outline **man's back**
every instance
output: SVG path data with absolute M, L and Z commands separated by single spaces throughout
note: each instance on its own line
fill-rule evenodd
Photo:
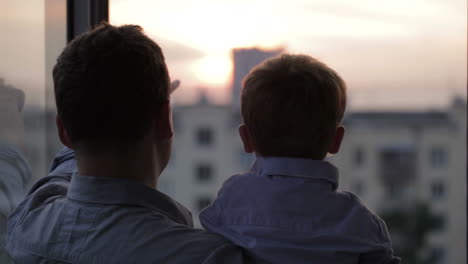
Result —
M 7 249 L 15 263 L 39 263 L 53 261 L 57 263 L 242 263 L 242 251 L 222 238 L 214 234 L 192 228 L 192 221 L 190 213 L 178 203 L 161 193 L 144 185 L 126 179 L 101 178 L 71 174 L 75 166 L 74 154 L 68 151 L 61 153 L 56 160 L 57 166 L 49 176 L 40 180 L 32 189 L 26 200 L 22 202 L 11 217 L 8 225 Z

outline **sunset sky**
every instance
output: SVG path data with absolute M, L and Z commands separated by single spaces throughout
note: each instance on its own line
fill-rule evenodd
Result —
M 466 0 L 350 0 L 201 0 L 197 1 L 183 0 L 162 1 L 158 0 L 110 0 L 110 19 L 112 23 L 121 24 L 131 23 L 143 26 L 146 32 L 160 44 L 165 52 L 173 79 L 182 79 L 181 90 L 175 95 L 183 101 L 190 101 L 194 99 L 199 88 L 209 91 L 212 98 L 221 102 L 228 101 L 232 67 L 231 48 L 252 46 L 267 47 L 285 46 L 288 52 L 307 53 L 322 60 L 337 70 L 348 83 L 353 102 L 357 105 L 370 105 L 371 101 L 390 106 L 394 105 L 403 107 L 441 105 L 453 94 L 466 95 Z
M 446 104 L 454 94 L 466 96 L 467 59 L 467 0 L 265 0 L 110 0 L 110 22 L 116 24 L 138 24 L 161 45 L 166 55 L 172 78 L 182 80 L 182 85 L 174 96 L 176 102 L 192 102 L 196 100 L 200 89 L 206 90 L 215 102 L 229 102 L 232 65 L 231 60 L 231 48 L 256 46 L 268 48 L 282 46 L 289 52 L 306 53 L 320 59 L 338 71 L 349 85 L 350 106 L 369 108 L 437 108 Z M 26 92 L 27 104 L 43 104 L 45 80 L 51 73 L 45 62 L 45 14 L 44 1 L 30 0 L 0 0 L 0 78 Z M 59 46 L 64 45 L 64 35 L 47 42 L 54 42 Z

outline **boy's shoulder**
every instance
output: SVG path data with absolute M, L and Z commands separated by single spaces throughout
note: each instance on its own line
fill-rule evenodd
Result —
M 367 207 L 367 205 L 355 194 L 351 192 L 347 191 L 340 190 L 335 192 L 338 198 L 338 204 L 344 204 L 347 209 L 349 219 L 353 219 L 356 225 L 356 229 L 349 229 L 353 232 L 364 232 L 365 229 L 367 233 L 369 235 L 375 236 L 374 239 L 378 241 L 389 241 L 389 236 L 387 228 L 385 222 L 377 214 Z

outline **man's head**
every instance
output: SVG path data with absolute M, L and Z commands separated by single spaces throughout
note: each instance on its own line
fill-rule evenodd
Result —
M 267 60 L 255 67 L 244 79 L 241 97 L 241 107 L 244 123 L 239 129 L 246 152 L 255 152 L 261 156 L 281 156 L 307 158 L 319 160 L 325 158 L 327 153 L 334 154 L 338 152 L 344 133 L 344 128 L 339 126 L 344 114 L 346 103 L 346 87 L 344 82 L 336 72 L 323 63 L 309 56 L 303 55 L 283 55 Z
M 54 86 L 58 113 L 57 122 L 60 138 L 64 144 L 79 152 L 94 153 L 106 150 L 114 151 L 129 150 L 145 138 L 153 138 L 158 144 L 157 148 L 165 147 L 157 151 L 169 152 L 172 130 L 170 118 L 169 93 L 170 79 L 163 55 L 159 46 L 144 34 L 139 26 L 129 25 L 117 27 L 107 24 L 103 24 L 90 31 L 79 36 L 69 43 L 59 57 L 53 71 Z

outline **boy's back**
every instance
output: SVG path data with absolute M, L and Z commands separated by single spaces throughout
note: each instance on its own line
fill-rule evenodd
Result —
M 366 208 L 364 204 L 353 193 L 337 191 L 338 177 L 338 170 L 328 162 L 305 159 L 275 157 L 277 158 L 258 158 L 250 172 L 232 177 L 225 183 L 215 203 L 201 213 L 200 219 L 206 229 L 221 234 L 236 244 L 248 249 L 254 255 L 271 263 L 324 263 L 328 264 L 381 263 L 400 263 L 393 257 L 389 235 L 383 221 Z
M 302 55 L 284 55 L 266 61 L 254 68 L 245 78 L 241 98 L 241 108 L 244 121 L 239 130 L 246 152 L 255 153 L 257 160 L 248 173 L 230 178 L 224 185 L 215 202 L 200 214 L 201 224 L 207 229 L 218 233 L 247 249 L 254 255 L 270 263 L 336 263 L 343 264 L 366 263 L 400 263 L 399 259 L 393 256 L 390 239 L 384 222 L 365 207 L 359 199 L 351 193 L 338 191 L 338 169 L 323 160 L 328 153 L 338 154 L 345 129 L 340 125 L 346 107 L 346 85 L 338 74 L 326 65 L 308 56 Z

